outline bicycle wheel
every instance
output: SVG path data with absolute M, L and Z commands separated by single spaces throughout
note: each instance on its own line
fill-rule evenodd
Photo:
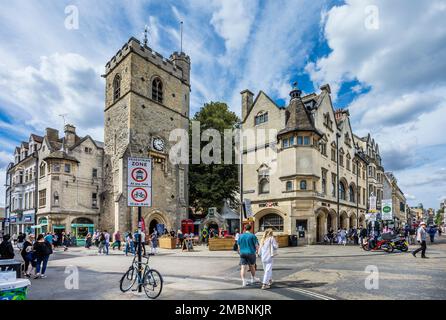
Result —
M 137 271 L 135 268 L 131 267 L 123 276 L 120 281 L 120 289 L 122 292 L 126 292 L 131 289 L 134 285 L 136 281 L 137 277 Z
M 153 299 L 155 299 L 161 294 L 163 285 L 163 279 L 160 273 L 154 269 L 150 269 L 145 273 L 143 287 L 146 294 L 148 298 Z

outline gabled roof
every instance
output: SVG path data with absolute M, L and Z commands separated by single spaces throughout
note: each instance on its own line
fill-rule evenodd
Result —
M 42 143 L 43 141 L 43 137 L 35 134 L 31 134 L 30 136 L 30 140 L 33 140 L 39 143 Z
M 80 145 L 85 141 L 89 139 L 90 139 L 97 148 L 102 148 L 103 150 L 104 144 L 104 143 L 97 141 L 96 141 L 90 137 L 92 136 L 86 135 L 86 136 L 78 140 L 74 145 L 69 148 L 69 150 L 73 150 L 74 149 Z
M 258 94 L 253 102 L 252 106 L 251 107 L 248 111 L 244 119 L 242 119 L 243 124 L 244 123 L 250 114 L 259 99 L 262 95 L 266 97 L 271 103 L 279 109 L 284 109 L 284 107 L 278 106 L 276 102 L 271 99 L 264 91 L 260 90 Z

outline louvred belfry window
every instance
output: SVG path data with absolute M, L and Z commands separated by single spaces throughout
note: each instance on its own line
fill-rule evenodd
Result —
M 121 82 L 121 78 L 119 74 L 117 74 L 114 79 L 113 84 L 113 100 L 114 102 L 118 100 L 120 98 Z
M 164 102 L 163 101 L 163 85 L 160 79 L 159 78 L 155 78 L 152 82 L 152 99 L 160 103 Z

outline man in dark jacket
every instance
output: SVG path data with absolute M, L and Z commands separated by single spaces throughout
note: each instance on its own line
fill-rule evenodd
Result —
M 14 257 L 14 250 L 12 245 L 10 241 L 10 235 L 5 235 L 1 244 L 0 245 L 0 259 L 4 260 L 7 259 L 13 259 Z

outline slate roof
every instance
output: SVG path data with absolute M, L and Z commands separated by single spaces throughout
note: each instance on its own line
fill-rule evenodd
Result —
M 75 157 L 69 156 L 66 152 L 62 151 L 53 151 L 55 152 L 51 152 L 48 156 L 43 159 L 45 161 L 48 159 L 60 159 L 73 161 L 79 163 L 79 162 Z

